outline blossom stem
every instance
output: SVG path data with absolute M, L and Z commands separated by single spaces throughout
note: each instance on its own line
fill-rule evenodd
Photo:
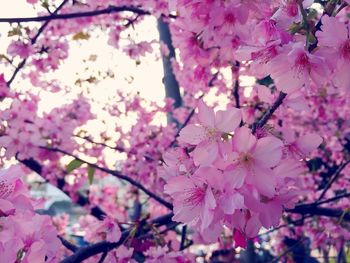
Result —
M 317 200 L 318 203 L 323 197 L 324 197 L 326 193 L 341 174 L 342 170 L 350 163 L 350 160 L 349 160 L 340 165 L 336 171 L 333 176 L 328 182 L 321 194 Z
M 283 102 L 283 101 L 287 95 L 286 93 L 280 92 L 279 96 L 273 104 L 273 105 L 268 108 L 268 109 L 261 118 L 252 125 L 252 132 L 255 133 L 258 128 L 262 128 L 272 116 L 277 109 Z
M 113 249 L 118 247 L 124 243 L 124 242 L 129 236 L 131 232 L 132 228 L 122 231 L 121 239 L 117 242 L 113 243 L 104 241 L 79 248 L 74 254 L 64 259 L 59 263 L 77 263 L 89 258 L 95 255 L 102 253 L 111 251 Z M 164 215 L 150 221 L 150 225 L 155 225 L 158 227 L 172 223 L 171 219 L 173 216 L 173 212 L 168 214 Z M 135 235 L 134 238 L 140 237 L 141 233 L 139 230 Z M 149 227 L 144 229 L 143 233 L 151 231 Z

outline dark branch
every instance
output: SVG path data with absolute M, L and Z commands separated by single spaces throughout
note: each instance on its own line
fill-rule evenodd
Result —
M 35 160 L 31 158 L 29 159 L 21 160 L 17 159 L 17 160 L 28 168 L 40 175 L 42 176 L 42 166 Z M 97 219 L 102 220 L 106 215 L 104 211 L 100 208 L 96 206 L 91 209 L 90 214 L 97 218 Z M 78 196 L 76 203 L 77 204 L 83 207 L 89 204 L 89 202 L 88 198 L 79 193 Z M 63 189 L 65 184 L 64 180 L 58 180 L 57 184 L 57 188 L 58 188 L 69 196 L 69 192 L 68 192 Z
M 184 250 L 185 248 L 186 242 L 187 226 L 188 225 L 186 225 L 182 227 L 181 238 L 180 247 L 180 251 Z
M 317 202 L 321 200 L 325 195 L 326 193 L 341 174 L 342 170 L 350 163 L 350 161 L 346 161 L 338 167 L 338 168 L 332 177 L 328 182 L 326 186 L 317 200 Z
M 103 263 L 106 258 L 108 254 L 108 252 L 104 252 L 101 257 L 99 261 L 97 262 L 99 263 Z
M 319 207 L 312 205 L 300 205 L 302 206 L 297 206 L 293 209 L 287 209 L 284 211 L 291 213 L 299 214 L 304 215 L 314 215 L 330 217 L 337 218 L 341 218 L 346 221 L 350 221 L 350 213 L 339 209 L 335 209 Z
M 45 21 L 47 22 L 53 20 L 72 19 L 77 18 L 97 16 L 99 15 L 116 13 L 121 12 L 130 12 L 141 15 L 149 15 L 150 13 L 139 8 L 130 6 L 119 6 L 121 7 L 113 6 L 109 6 L 108 8 L 82 12 L 70 13 L 61 14 L 57 14 L 57 12 L 53 12 L 51 15 L 34 17 L 30 17 L 22 18 L 24 17 L 12 18 L 0 18 L 0 23 L 12 23 L 35 22 L 41 22 Z
M 235 78 L 234 85 L 232 93 L 233 96 L 235 101 L 236 108 L 240 108 L 240 103 L 239 86 L 240 88 L 239 79 L 239 74 L 240 62 L 239 64 L 238 60 L 232 68 L 232 71 L 233 75 Z
M 154 193 L 149 190 L 144 186 L 140 183 L 127 176 L 122 174 L 117 171 L 114 171 L 104 167 L 101 167 L 95 164 L 82 159 L 77 156 L 76 156 L 65 151 L 57 148 L 52 148 L 42 147 L 42 148 L 47 150 L 61 153 L 72 157 L 79 161 L 80 161 L 87 164 L 92 167 L 103 172 L 110 174 L 120 179 L 128 182 L 132 185 L 141 190 L 146 194 L 166 207 L 171 210 L 173 208 L 172 204 L 168 202 Z
M 60 236 L 57 237 L 60 239 L 60 240 L 63 246 L 64 246 L 69 250 L 73 252 L 76 252 L 78 249 L 78 247 L 67 240 Z
M 347 194 L 338 195 L 332 198 L 327 199 L 323 201 L 316 202 L 315 205 L 321 205 L 326 203 L 330 203 L 341 199 L 346 197 L 350 197 L 350 193 L 345 193 Z
M 287 95 L 286 93 L 280 92 L 279 96 L 273 104 L 273 105 L 268 108 L 268 109 L 260 119 L 252 125 L 252 129 L 253 133 L 255 133 L 257 129 L 262 128 L 272 116 L 274 113 L 282 103 L 285 98 Z
M 86 259 L 95 255 L 102 253 L 111 251 L 113 249 L 118 247 L 124 243 L 131 234 L 132 229 L 129 229 L 122 232 L 122 235 L 119 241 L 114 243 L 104 241 L 102 242 L 79 248 L 74 254 L 61 261 L 60 263 L 76 263 L 81 262 Z M 172 223 L 171 219 L 174 213 L 170 213 L 163 216 L 157 218 L 151 221 L 150 220 L 150 224 L 158 227 Z M 133 238 L 137 238 L 142 234 L 138 231 Z M 149 232 L 151 228 L 149 227 L 143 231 Z

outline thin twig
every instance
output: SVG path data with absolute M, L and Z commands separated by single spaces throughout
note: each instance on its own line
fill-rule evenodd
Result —
M 43 177 L 45 181 L 48 182 L 43 176 L 42 171 L 42 165 L 40 164 L 35 160 L 31 158 L 22 160 L 18 159 L 16 155 L 16 159 L 22 164 L 39 175 Z M 95 206 L 90 209 L 90 214 L 100 220 L 102 220 L 105 218 L 106 214 L 100 207 L 96 206 Z M 78 197 L 75 201 L 75 203 L 83 207 L 89 204 L 90 204 L 90 202 L 88 198 L 82 194 L 78 192 Z M 56 187 L 69 196 L 72 194 L 68 191 L 64 190 L 65 183 L 64 179 L 60 179 L 62 180 L 58 180 Z
M 304 241 L 305 238 L 302 238 L 292 246 L 287 249 L 281 253 L 281 254 L 271 261 L 268 263 L 272 263 L 279 262 L 280 259 L 284 257 L 284 256 L 288 254 L 297 246 Z
M 84 260 L 93 256 L 107 251 L 108 252 L 115 248 L 116 248 L 123 244 L 127 240 L 131 233 L 132 229 L 131 227 L 130 229 L 123 231 L 120 240 L 117 242 L 112 243 L 110 242 L 104 241 L 79 248 L 74 254 L 64 259 L 59 263 L 74 263 L 83 262 Z M 148 225 L 155 225 L 158 227 L 172 223 L 171 219 L 173 216 L 173 212 L 168 214 L 164 215 L 150 221 Z M 134 238 L 137 238 L 142 234 L 138 232 L 134 236 Z M 144 229 L 145 232 L 149 232 L 151 228 L 147 227 L 149 228 Z
M 76 252 L 79 248 L 77 246 L 65 239 L 61 236 L 58 235 L 57 237 L 59 238 L 63 246 L 67 248 L 69 250 L 73 252 Z
M 77 156 L 63 150 L 56 148 L 40 147 L 42 148 L 50 151 L 57 152 L 70 156 L 81 162 L 85 163 L 92 167 L 96 169 L 112 175 L 120 179 L 128 182 L 132 185 L 141 190 L 146 194 L 166 207 L 171 210 L 173 209 L 173 208 L 172 204 L 168 202 L 159 196 L 152 192 L 140 183 L 129 177 L 118 172 L 119 171 L 114 171 L 104 167 L 101 167 L 96 164 L 87 161 Z
M 318 207 L 313 205 L 308 206 L 304 205 L 300 206 L 296 206 L 295 208 L 291 209 L 285 209 L 286 212 L 304 215 L 327 216 L 325 217 L 341 218 L 342 216 L 344 221 L 350 221 L 350 213 L 345 211 L 345 212 L 341 209 L 335 209 L 322 207 Z
M 110 6 L 106 8 L 90 11 L 70 13 L 58 14 L 54 12 L 50 15 L 34 17 L 28 17 L 22 18 L 24 17 L 12 18 L 0 18 L 0 23 L 14 23 L 35 22 L 39 22 L 55 20 L 69 19 L 73 19 L 77 18 L 97 16 L 99 15 L 116 13 L 121 12 L 131 12 L 140 15 L 149 15 L 150 12 L 141 9 L 137 7 L 129 6 Z
M 97 262 L 99 263 L 103 263 L 106 258 L 108 254 L 108 251 L 107 251 L 103 253 L 99 261 Z
M 339 200 L 340 199 L 347 197 L 350 197 L 350 193 L 346 193 L 346 194 L 339 195 L 332 198 L 327 199 L 323 201 L 318 202 L 317 201 L 315 205 L 321 205 L 327 203 L 328 203 Z
M 252 129 L 253 133 L 255 133 L 257 129 L 262 128 L 272 116 L 277 109 L 283 102 L 283 101 L 287 95 L 286 93 L 280 92 L 279 96 L 278 97 L 274 103 L 270 106 L 261 118 L 252 125 Z
M 116 150 L 120 152 L 126 152 L 126 151 L 123 147 L 115 146 L 111 146 L 101 142 L 96 142 L 89 137 L 90 136 L 86 136 L 74 135 L 74 137 L 75 137 L 86 140 L 87 141 L 93 144 L 100 145 L 111 149 Z
M 185 225 L 182 227 L 181 238 L 180 247 L 180 251 L 184 250 L 186 241 L 187 227 L 187 225 Z
M 235 100 L 235 102 L 236 108 L 240 108 L 240 103 L 239 86 L 240 88 L 239 81 L 239 71 L 240 63 L 237 61 L 235 65 L 234 65 L 232 69 L 232 73 L 235 74 L 235 80 L 233 89 L 232 93 Z
M 340 165 L 336 171 L 333 176 L 328 182 L 326 186 L 319 197 L 316 202 L 320 201 L 325 195 L 328 190 L 329 190 L 333 183 L 337 180 L 340 175 L 342 171 L 350 162 L 350 160 L 347 161 Z

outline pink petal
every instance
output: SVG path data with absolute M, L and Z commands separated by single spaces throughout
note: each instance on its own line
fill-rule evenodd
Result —
M 232 108 L 225 111 L 219 111 L 216 113 L 216 117 L 215 124 L 216 128 L 221 131 L 227 133 L 231 132 L 239 126 L 241 121 L 241 111 L 236 108 Z
M 221 190 L 223 187 L 223 176 L 222 172 L 217 169 L 213 167 L 200 167 L 195 173 L 192 178 L 195 180 L 198 178 L 197 175 L 201 177 L 199 180 L 204 179 L 210 187 L 215 188 L 213 189 Z
M 261 194 L 267 197 L 273 197 L 275 193 L 275 189 L 276 181 L 274 177 L 273 171 L 271 169 L 260 167 L 254 167 L 254 185 L 259 192 Z
M 262 167 L 272 167 L 276 165 L 280 162 L 282 155 L 282 148 L 283 144 L 282 141 L 274 137 L 265 137 L 258 140 L 253 154 L 254 162 L 258 165 Z
M 232 170 L 225 171 L 224 176 L 225 183 L 227 187 L 234 189 L 238 189 L 238 188 L 242 187 L 242 186 L 247 175 L 247 170 L 243 168 L 239 167 L 236 167 Z
M 166 194 L 173 195 L 177 193 L 181 193 L 182 192 L 187 190 L 185 189 L 190 189 L 195 186 L 194 185 L 192 181 L 188 178 L 185 176 L 178 176 L 170 179 L 166 185 L 164 187 L 164 191 Z
M 233 137 L 232 142 L 233 147 L 234 151 L 241 153 L 242 152 L 247 152 L 251 150 L 255 144 L 256 142 L 256 137 L 252 134 L 250 129 L 246 127 L 241 127 L 236 130 Z
M 321 31 L 316 32 L 316 36 L 318 40 L 319 46 L 337 47 L 346 41 L 348 33 L 347 30 L 346 25 L 342 22 L 341 22 L 336 18 L 335 17 L 323 16 L 322 18 L 322 22 Z
M 258 233 L 261 227 L 261 223 L 258 218 L 257 215 L 254 215 L 248 219 L 245 229 L 245 233 L 249 238 L 253 238 L 258 235 Z
M 195 219 L 198 215 L 200 212 L 200 207 L 198 206 L 186 206 L 182 204 L 181 204 L 174 206 L 174 216 L 172 217 L 173 221 L 185 223 L 189 223 Z
M 261 214 L 260 212 L 259 218 L 261 223 L 263 227 L 268 228 L 279 225 L 278 224 L 282 215 L 282 207 L 280 204 L 273 202 L 269 202 L 268 204 L 264 205 L 264 209 Z
M 235 247 L 239 247 L 246 248 L 247 244 L 247 240 L 244 234 L 240 231 L 236 229 L 234 229 L 234 236 L 233 236 L 235 243 Z
M 204 203 L 204 207 L 202 209 L 202 213 L 201 220 L 202 218 L 201 230 L 203 230 L 207 228 L 211 223 L 214 217 L 214 212 L 212 211 L 216 206 L 216 201 L 214 196 L 209 186 L 206 191 Z
M 202 165 L 209 165 L 214 162 L 218 155 L 218 144 L 215 142 L 205 142 L 203 143 L 198 145 L 193 152 L 193 158 L 194 162 L 197 166 Z
M 204 126 L 210 127 L 214 127 L 215 123 L 215 117 L 214 110 L 206 105 L 203 101 L 204 100 L 200 100 L 198 103 L 198 118 L 200 122 Z
M 240 209 L 244 207 L 244 199 L 242 195 L 238 193 L 229 193 L 225 195 L 224 195 L 222 199 L 221 198 L 220 206 L 225 214 L 233 214 L 236 209 Z
M 204 128 L 202 126 L 198 126 L 193 124 L 189 124 L 181 130 L 179 136 L 178 140 L 181 142 L 187 143 L 192 145 L 196 145 L 205 140 L 206 136 L 206 132 Z
M 315 150 L 322 142 L 323 140 L 318 134 L 312 133 L 310 133 L 300 137 L 296 140 L 296 145 L 301 152 L 305 155 L 309 155 L 311 151 Z
M 260 100 L 266 103 L 273 103 L 274 97 L 271 93 L 271 91 L 268 87 L 261 85 L 257 85 L 257 90 L 258 96 Z

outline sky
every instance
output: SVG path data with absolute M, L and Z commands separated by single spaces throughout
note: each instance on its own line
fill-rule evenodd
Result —
M 77 74 L 90 74 L 92 69 L 107 70 L 111 70 L 115 74 L 115 79 L 109 79 L 99 82 L 96 86 L 94 96 L 98 97 L 107 95 L 114 92 L 116 88 L 131 91 L 138 91 L 144 97 L 151 100 L 159 102 L 163 100 L 165 94 L 162 82 L 162 65 L 160 60 L 156 61 L 147 56 L 143 59 L 141 64 L 137 66 L 134 61 L 130 59 L 119 50 L 107 45 L 107 34 L 93 34 L 91 38 L 87 41 L 72 41 L 70 51 L 70 56 L 63 64 L 59 70 L 50 75 L 59 79 L 64 84 L 73 88 L 77 78 Z M 36 10 L 24 0 L 12 0 L 1 6 L 0 13 L 0 17 L 23 17 L 36 16 Z M 139 40 L 147 40 L 158 39 L 158 32 L 156 28 L 156 19 L 149 17 L 141 25 L 136 27 L 136 30 L 130 32 Z M 7 34 L 9 28 L 9 24 L 0 24 L 0 54 L 5 54 L 9 41 Z M 81 63 L 83 59 L 88 59 L 92 54 L 97 55 L 97 59 L 91 65 L 90 71 L 84 72 L 85 65 Z M 55 99 L 55 102 L 61 103 L 61 101 Z M 51 102 L 49 106 L 54 106 Z M 132 78 L 132 83 L 129 82 Z M 103 93 L 100 92 L 103 88 Z

